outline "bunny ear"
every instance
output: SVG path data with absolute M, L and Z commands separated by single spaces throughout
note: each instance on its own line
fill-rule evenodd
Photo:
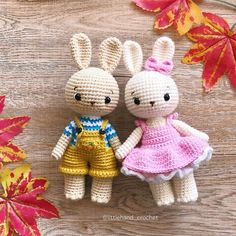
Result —
M 122 45 L 120 41 L 116 38 L 115 37 L 111 37 L 106 39 L 101 43 L 99 51 L 99 58 L 102 69 L 109 72 L 110 73 L 112 73 L 118 65 L 119 62 L 122 54 Z
M 137 42 L 131 41 L 126 41 L 124 44 L 124 63 L 129 72 L 133 75 L 141 71 L 143 62 L 143 53 L 141 47 Z
M 168 60 L 172 60 L 175 52 L 175 45 L 173 41 L 170 38 L 166 37 L 159 37 L 161 38 L 157 39 L 155 43 L 154 43 L 152 55 L 156 58 L 161 61 Z
M 71 39 L 70 43 L 73 57 L 79 68 L 80 69 L 84 69 L 88 67 L 90 63 L 91 59 L 91 42 L 87 35 L 83 34 L 84 33 L 80 33 L 78 34 L 74 34 Z

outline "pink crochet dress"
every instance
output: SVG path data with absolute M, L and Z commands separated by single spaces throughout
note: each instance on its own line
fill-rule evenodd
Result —
M 145 122 L 146 121 L 140 120 L 136 121 L 136 125 L 141 127 L 143 131 L 143 136 L 140 145 L 132 150 L 123 162 L 121 172 L 126 175 L 134 175 L 145 181 L 160 182 L 169 180 L 175 176 L 181 178 L 191 173 L 195 169 L 199 167 L 200 162 L 210 160 L 213 150 L 206 141 L 194 136 L 182 136 L 172 125 L 172 120 L 176 118 L 175 114 L 168 117 L 166 125 L 156 128 L 148 127 Z

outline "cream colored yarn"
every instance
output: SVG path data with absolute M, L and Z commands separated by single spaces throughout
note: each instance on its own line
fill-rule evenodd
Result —
M 82 199 L 84 197 L 85 191 L 85 177 L 83 176 L 65 175 L 64 174 L 65 190 L 65 195 L 67 199 L 76 200 Z
M 134 75 L 141 71 L 143 63 L 143 53 L 140 45 L 137 43 L 133 41 L 126 41 L 124 44 L 124 52 L 126 53 L 123 59 L 126 66 L 129 72 L 133 75 Z
M 173 123 L 172 123 L 175 128 L 182 134 L 186 136 L 193 135 L 198 137 L 202 139 L 207 141 L 209 140 L 209 136 L 207 134 L 195 129 L 194 128 L 179 120 L 173 120 Z
M 155 128 L 166 124 L 166 117 L 174 112 L 179 102 L 179 96 L 178 89 L 174 81 L 170 75 L 165 75 L 157 71 L 142 71 L 143 54 L 140 46 L 137 42 L 131 41 L 126 41 L 124 44 L 124 64 L 133 77 L 128 82 L 125 89 L 125 102 L 128 110 L 135 116 L 139 118 L 146 119 L 146 124 L 151 127 Z M 154 199 L 158 206 L 174 204 L 175 199 L 174 192 L 178 202 L 183 202 L 196 201 L 198 196 L 197 189 L 193 173 L 181 179 L 176 177 L 169 181 L 155 182 L 150 182 L 149 185 Z M 152 54 L 158 61 L 172 60 L 175 50 L 174 42 L 169 37 L 160 37 L 154 44 Z M 117 150 L 116 155 L 118 159 L 124 159 L 141 140 L 143 131 L 139 126 L 131 134 L 121 147 Z M 180 133 L 186 136 L 193 135 L 205 140 L 209 139 L 208 135 L 191 127 L 183 122 L 178 120 L 174 120 L 173 125 Z M 165 101 L 164 96 L 167 92 L 170 96 L 170 100 Z M 140 104 L 135 104 L 134 100 L 138 98 Z
M 152 54 L 154 57 L 161 61 L 168 60 L 172 60 L 174 56 L 175 50 L 175 45 L 173 41 L 170 38 L 166 37 L 160 37 L 154 44 Z
M 172 189 L 171 182 L 170 182 L 166 181 L 168 182 L 158 183 L 160 184 L 153 183 L 149 183 L 150 188 L 154 199 L 157 205 L 160 206 L 166 205 L 170 205 L 175 202 L 174 194 Z
M 91 59 L 91 53 L 92 49 L 91 42 L 88 37 L 88 36 L 82 33 L 78 34 L 76 34 L 72 36 L 70 43 L 71 45 L 72 55 L 74 59 L 77 64 L 79 69 L 84 69 L 88 67 L 90 63 Z
M 112 73 L 118 65 L 119 62 L 121 57 L 122 51 L 122 46 L 119 40 L 118 39 L 114 37 L 110 37 L 102 42 L 100 46 L 99 53 L 99 58 L 101 66 L 104 70 L 109 72 Z
M 119 90 L 118 85 L 115 79 L 111 74 L 117 66 L 120 60 L 122 53 L 122 44 L 118 39 L 113 37 L 105 39 L 101 44 L 99 50 L 99 59 L 102 69 L 89 66 L 91 59 L 91 43 L 88 37 L 84 34 L 76 34 L 71 38 L 72 53 L 76 63 L 81 70 L 75 73 L 68 81 L 65 89 L 65 93 L 67 104 L 75 111 L 85 115 L 90 115 L 103 116 L 112 112 L 117 106 L 119 98 Z M 74 99 L 76 92 L 80 93 L 81 97 L 81 101 L 79 102 Z M 110 104 L 105 104 L 104 100 L 107 95 L 112 99 Z M 94 106 L 90 106 L 90 102 L 94 102 Z
M 138 144 L 142 136 L 142 129 L 139 127 L 137 127 L 128 138 L 122 145 L 122 148 L 119 148 L 116 152 L 116 157 L 120 160 L 121 160 L 128 155 L 133 148 Z
M 111 145 L 114 151 L 117 151 L 118 149 L 121 145 L 121 143 L 118 137 L 114 137 L 114 138 L 110 140 Z
M 111 37 L 104 40 L 101 44 L 99 50 L 99 61 L 102 68 L 89 67 L 91 61 L 92 49 L 91 42 L 87 35 L 80 33 L 72 36 L 70 43 L 73 57 L 79 69 L 79 71 L 73 74 L 66 84 L 65 93 L 66 101 L 69 107 L 79 114 L 86 116 L 102 116 L 107 115 L 115 109 L 118 103 L 119 97 L 119 88 L 115 79 L 111 74 L 117 66 L 120 60 L 122 53 L 122 44 L 117 38 Z M 71 175 L 65 174 L 65 197 L 73 200 L 80 199 L 84 196 L 85 185 L 84 176 L 78 175 Z M 112 178 L 109 177 L 108 179 L 104 178 L 98 179 L 99 178 L 94 178 L 92 190 L 92 197 L 93 201 L 103 203 L 108 202 L 111 196 L 112 186 Z M 52 156 L 59 160 L 63 156 L 71 140 L 63 134 L 59 140 L 52 153 Z M 120 141 L 118 137 L 114 137 L 110 142 L 112 148 L 115 152 L 120 145 Z M 108 95 L 111 100 L 109 104 L 105 103 L 105 99 Z M 81 98 L 80 100 L 75 99 L 77 94 L 79 94 Z
M 194 176 L 194 174 L 192 173 L 182 179 L 176 178 L 173 179 L 173 183 L 175 191 L 176 196 L 176 200 L 179 202 L 184 202 L 186 203 L 192 201 L 196 201 L 198 197 L 198 193 L 196 184 Z
M 158 72 L 154 71 L 141 71 L 142 67 L 143 55 L 142 50 L 139 44 L 135 42 L 131 41 L 126 41 L 124 44 L 124 62 L 126 67 L 133 76 L 128 82 L 125 89 L 125 102 L 128 109 L 131 113 L 137 117 L 146 119 L 153 118 L 157 116 L 165 116 L 169 114 L 175 110 L 178 104 L 179 100 L 179 96 L 177 87 L 174 81 L 170 76 L 164 75 Z M 175 48 L 172 40 L 166 37 L 162 37 L 155 42 L 153 49 L 153 56 L 160 60 L 169 59 L 173 58 Z M 169 102 L 165 102 L 163 98 L 164 94 L 168 92 L 172 98 Z M 136 98 L 140 99 L 140 105 L 138 106 L 134 104 L 134 99 Z M 150 102 L 155 101 L 154 106 L 151 106 Z
M 93 202 L 104 203 L 104 204 L 109 202 L 111 198 L 112 180 L 111 178 L 107 179 L 99 178 L 93 178 L 91 194 L 91 199 Z
M 89 67 L 78 72 L 73 75 L 69 80 L 66 85 L 65 91 L 66 101 L 69 106 L 75 111 L 79 112 L 84 115 L 90 115 L 103 116 L 108 114 L 112 112 L 116 107 L 118 103 L 119 99 L 119 90 L 118 85 L 116 81 L 112 75 L 105 71 L 99 68 Z M 81 102 L 76 101 L 74 97 L 77 92 L 81 94 Z M 104 100 L 106 96 L 110 96 L 112 100 L 110 104 L 105 104 Z M 89 106 L 91 102 L 95 102 L 93 106 Z
M 70 141 L 70 138 L 69 138 L 63 134 L 59 140 L 58 141 L 54 149 L 53 148 L 52 156 L 56 158 L 58 161 L 61 158 L 65 151 Z
M 179 96 L 177 87 L 175 83 L 171 78 L 161 74 L 157 72 L 149 71 L 142 71 L 135 75 L 128 82 L 125 89 L 125 102 L 128 109 L 131 113 L 137 117 L 146 119 L 153 118 L 157 116 L 165 116 L 173 112 L 176 108 L 178 104 L 179 100 Z M 164 94 L 168 92 L 171 97 L 171 102 L 165 102 L 164 98 Z M 134 104 L 134 99 L 136 98 L 140 99 L 140 105 Z M 154 106 L 151 106 L 150 102 L 155 101 Z M 157 78 L 157 73 L 159 74 Z

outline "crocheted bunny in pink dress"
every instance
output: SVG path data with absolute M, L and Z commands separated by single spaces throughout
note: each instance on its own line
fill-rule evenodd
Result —
M 179 120 L 177 113 L 173 113 L 178 104 L 179 98 L 177 86 L 172 78 L 169 75 L 173 67 L 172 59 L 174 54 L 174 44 L 172 40 L 166 37 L 162 37 L 155 42 L 153 50 L 153 55 L 146 61 L 145 66 L 146 71 L 140 72 L 142 67 L 142 51 L 140 46 L 136 42 L 130 41 L 126 41 L 124 45 L 124 61 L 126 66 L 133 76 L 127 83 L 125 91 L 125 100 L 127 108 L 132 114 L 141 119 L 136 121 L 137 127 L 126 141 L 116 152 L 117 157 L 121 159 L 125 158 L 123 162 L 121 172 L 126 175 L 132 175 L 148 182 L 157 205 L 168 205 L 173 203 L 176 197 L 178 202 L 183 202 L 196 201 L 198 197 L 197 189 L 193 173 L 194 170 L 198 168 L 201 162 L 210 160 L 213 151 L 209 144 L 207 135 L 191 127 Z

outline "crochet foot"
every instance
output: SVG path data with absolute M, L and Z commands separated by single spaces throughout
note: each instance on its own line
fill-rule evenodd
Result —
M 64 175 L 65 183 L 65 195 L 66 199 L 75 200 L 79 200 L 83 198 L 85 193 L 85 181 L 84 176 Z
M 66 199 L 75 200 L 80 200 L 84 197 L 84 193 L 76 193 L 78 194 L 72 193 L 66 193 L 65 191 L 65 195 Z
M 99 178 L 94 178 L 93 181 L 92 185 L 91 198 L 92 201 L 95 202 L 103 204 L 105 204 L 109 202 L 111 198 L 112 186 L 112 178 L 107 179 Z
M 157 205 L 160 206 L 167 206 L 172 204 L 175 202 L 174 193 L 173 194 L 171 183 L 168 181 L 161 183 L 149 183 L 150 188 L 154 199 Z
M 188 196 L 180 197 L 176 199 L 178 203 L 179 202 L 188 203 L 189 202 L 193 202 L 197 201 L 198 197 L 198 193 L 197 195 L 192 195 Z
M 173 183 L 174 185 L 177 202 L 181 202 L 185 203 L 192 202 L 196 201 L 198 198 L 198 193 L 196 184 L 193 173 L 192 173 L 187 176 L 186 175 L 183 179 L 175 178 L 174 177 Z
M 164 200 L 160 201 L 156 201 L 157 206 L 167 206 L 172 205 L 175 201 L 174 197 L 167 199 L 163 201 Z
M 92 195 L 91 199 L 94 203 L 95 202 L 102 204 L 105 204 L 109 202 L 110 200 L 110 195 L 106 196 L 94 196 Z

